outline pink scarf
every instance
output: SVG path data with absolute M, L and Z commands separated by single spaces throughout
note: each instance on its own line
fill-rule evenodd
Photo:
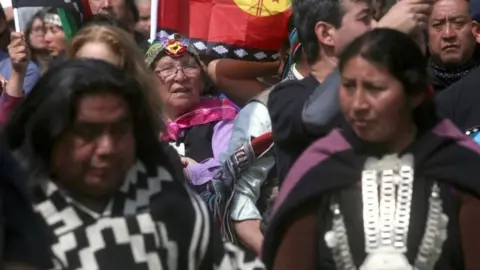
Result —
M 228 99 L 224 99 L 217 97 L 209 97 L 201 100 L 194 109 L 171 122 L 167 123 L 167 130 L 162 136 L 162 140 L 168 141 L 172 140 L 177 141 L 180 133 L 184 130 L 194 126 L 222 120 L 234 120 L 238 112 L 236 107 Z

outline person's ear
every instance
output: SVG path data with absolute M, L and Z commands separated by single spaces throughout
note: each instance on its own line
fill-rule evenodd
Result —
M 319 43 L 330 47 L 335 47 L 335 41 L 334 37 L 336 32 L 334 27 L 330 24 L 320 21 L 315 26 L 315 32 Z
M 477 43 L 480 43 L 480 23 L 474 20 L 472 22 L 472 33 L 475 38 Z

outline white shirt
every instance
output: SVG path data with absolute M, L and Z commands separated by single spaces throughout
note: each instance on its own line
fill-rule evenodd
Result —
M 262 185 L 267 178 L 268 174 L 275 164 L 273 154 L 269 154 L 259 159 L 243 173 L 242 177 L 238 180 L 235 186 L 235 193 L 231 209 L 231 213 L 230 217 L 234 220 L 239 221 L 251 219 L 261 219 L 262 217 L 256 206 L 257 200 L 259 199 Z M 252 101 L 242 108 L 235 119 L 231 137 L 229 143 L 228 148 L 223 158 L 222 162 L 237 149 L 253 137 L 257 137 L 271 131 L 271 120 L 266 106 L 261 103 L 256 101 Z
M 294 76 L 295 76 L 297 80 L 303 80 L 304 78 L 304 76 L 300 74 L 296 68 L 296 64 L 294 64 L 291 66 L 291 70 Z

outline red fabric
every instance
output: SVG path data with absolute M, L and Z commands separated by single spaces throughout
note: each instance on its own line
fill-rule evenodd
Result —
M 89 0 L 81 0 L 81 1 L 83 8 L 83 12 L 84 20 L 86 20 L 92 16 L 92 12 L 89 4 Z
M 252 7 L 257 3 L 262 3 L 270 5 L 279 5 L 278 13 L 270 16 L 255 16 L 241 9 L 235 2 L 250 2 L 245 0 L 176 0 L 174 1 L 160 1 L 159 5 L 158 20 L 158 29 L 173 30 L 194 39 L 199 39 L 210 42 L 223 43 L 247 48 L 268 50 L 273 51 L 279 50 L 281 46 L 288 34 L 288 20 L 291 14 L 290 8 L 286 9 L 281 12 L 282 8 L 290 6 L 291 0 L 250 0 Z M 261 9 L 256 8 L 251 8 L 251 12 L 261 11 Z M 262 12 L 266 12 L 265 8 Z
M 8 95 L 5 91 L 0 94 L 0 125 L 4 125 L 8 120 L 12 111 L 23 101 L 23 97 L 15 97 Z
M 268 133 L 263 134 L 260 136 L 255 138 L 251 140 L 252 147 L 255 153 L 256 158 L 257 157 L 265 152 L 273 143 L 273 137 L 271 132 L 266 132 Z

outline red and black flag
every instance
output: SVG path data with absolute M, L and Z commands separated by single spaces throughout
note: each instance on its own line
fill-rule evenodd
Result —
M 190 38 L 197 49 L 200 53 L 216 57 L 222 57 L 246 60 L 263 61 L 277 60 L 280 47 L 287 37 L 288 33 L 288 20 L 291 14 L 291 0 L 180 0 L 170 1 L 160 0 L 158 7 L 158 16 L 157 31 L 161 38 L 173 32 L 177 32 Z

